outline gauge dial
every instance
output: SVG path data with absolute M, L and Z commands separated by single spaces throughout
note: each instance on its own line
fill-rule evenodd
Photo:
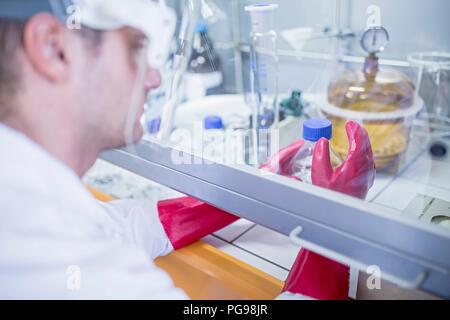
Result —
M 381 27 L 372 27 L 366 30 L 363 35 L 361 41 L 361 45 L 364 50 L 370 54 L 374 54 L 379 53 L 384 51 L 389 41 L 389 35 L 386 29 L 380 26 Z

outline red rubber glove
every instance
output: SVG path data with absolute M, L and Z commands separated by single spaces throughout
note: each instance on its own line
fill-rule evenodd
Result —
M 190 197 L 174 199 L 159 202 L 158 207 L 159 217 L 163 227 L 171 243 L 175 250 L 179 249 L 221 229 L 239 219 L 238 217 L 216 208 L 203 202 Z M 297 143 L 281 151 L 277 157 L 273 157 L 271 161 L 261 166 L 261 169 L 267 170 L 278 174 L 278 158 L 280 160 L 282 171 L 290 169 L 290 161 L 297 151 L 303 144 L 303 140 Z
M 189 197 L 180 198 L 158 202 L 158 207 L 159 217 L 163 227 L 174 249 L 176 250 L 195 242 L 202 238 L 219 230 L 239 219 L 240 218 L 196 199 Z
M 299 140 L 278 152 L 277 154 L 269 158 L 267 162 L 261 165 L 261 169 L 274 173 L 285 176 L 289 176 L 292 174 L 291 170 L 293 157 L 297 154 L 298 150 L 304 145 L 304 140 Z
M 221 229 L 239 219 L 238 217 L 216 208 L 203 202 L 190 197 L 169 200 L 158 202 L 158 210 L 161 223 L 174 249 L 177 250 Z M 278 160 L 280 158 L 282 170 L 288 170 L 290 167 L 290 162 L 282 162 L 286 159 L 291 160 L 296 153 L 299 147 L 303 146 L 303 140 L 280 152 L 277 158 L 273 157 L 271 163 L 268 162 L 260 168 L 277 173 L 278 171 Z
M 349 149 L 347 159 L 336 169 L 332 168 L 329 152 L 329 142 L 325 139 L 320 140 L 316 145 L 313 156 L 312 177 L 313 184 L 364 199 L 368 191 L 373 184 L 375 176 L 375 166 L 369 138 L 366 130 L 354 122 L 350 121 L 345 125 L 349 142 Z M 343 300 L 348 299 L 349 285 L 349 268 L 341 264 L 305 249 L 301 249 L 285 283 L 283 291 L 298 294 L 316 299 L 327 300 Z M 293 158 L 304 142 L 299 141 L 282 150 L 279 154 L 271 158 L 263 168 L 284 175 L 290 175 Z
M 159 218 L 166 233 L 175 250 L 179 249 L 196 241 L 203 237 L 221 229 L 239 219 L 240 218 L 200 201 L 190 197 L 169 200 L 158 202 Z M 261 166 L 262 169 L 278 173 L 278 158 L 280 160 L 282 171 L 290 169 L 290 161 L 297 151 L 303 144 L 303 140 L 297 143 L 281 151 L 277 157 L 272 157 L 271 161 Z
M 329 150 L 329 141 L 325 139 L 321 139 L 316 145 L 313 158 L 312 175 L 312 184 L 363 199 L 366 197 L 368 191 L 372 186 L 374 182 L 376 173 L 372 150 L 367 131 L 355 122 L 349 121 L 346 125 L 346 130 L 349 142 L 349 148 L 346 160 L 338 167 L 334 170 L 331 164 Z
M 347 300 L 349 293 L 349 267 L 305 249 L 301 249 L 285 282 L 282 292 L 287 292 L 301 295 L 307 297 L 320 300 Z

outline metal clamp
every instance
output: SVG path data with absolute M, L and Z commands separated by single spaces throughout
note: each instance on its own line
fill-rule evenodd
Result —
M 289 236 L 291 241 L 296 245 L 312 251 L 316 253 L 349 266 L 352 266 L 364 272 L 369 268 L 369 266 L 361 262 L 331 250 L 327 249 L 305 240 L 300 238 L 300 234 L 304 231 L 302 226 L 298 226 L 293 229 Z M 411 290 L 420 288 L 420 287 L 425 280 L 427 276 L 427 272 L 423 271 L 413 280 L 406 280 L 397 276 L 387 273 L 383 272 L 381 276 L 386 281 L 393 283 L 405 289 L 409 289 Z

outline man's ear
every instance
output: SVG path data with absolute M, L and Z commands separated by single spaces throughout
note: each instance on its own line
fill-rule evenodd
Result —
M 32 17 L 27 23 L 24 30 L 23 42 L 24 46 L 24 53 L 37 73 L 48 80 L 54 82 L 64 81 L 67 77 L 69 72 L 69 65 L 67 59 L 67 50 L 69 50 L 68 41 L 68 33 L 65 27 L 57 18 L 50 14 L 46 13 L 41 13 Z

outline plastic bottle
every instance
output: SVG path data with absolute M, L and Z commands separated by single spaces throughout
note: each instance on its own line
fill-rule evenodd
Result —
M 259 143 L 258 146 L 258 158 L 260 163 L 264 163 L 268 160 L 271 155 L 271 137 L 270 130 L 273 123 L 273 115 L 271 114 L 260 115 L 260 120 L 258 132 L 258 139 Z
M 165 105 L 167 101 L 166 90 L 167 83 L 167 79 L 163 73 L 162 76 L 162 83 L 160 87 L 150 91 L 145 109 L 144 123 L 143 124 L 147 134 L 151 136 L 157 136 L 160 131 L 162 122 L 162 116 Z
M 316 143 L 322 138 L 331 139 L 332 135 L 332 123 L 325 119 L 311 119 L 304 122 L 303 127 L 303 132 L 304 144 L 293 158 L 291 168 L 291 174 L 296 177 L 307 183 L 312 183 L 311 174 L 314 150 Z M 330 150 L 331 161 L 334 166 L 338 166 L 341 161 L 334 151 Z
M 278 126 L 279 119 L 278 94 L 278 65 L 277 42 L 277 34 L 273 28 L 273 11 L 279 7 L 275 4 L 262 3 L 253 5 L 246 6 L 244 9 L 250 13 L 252 26 L 250 37 L 250 45 L 251 49 L 250 62 L 250 80 L 251 94 L 253 143 L 254 147 L 254 156 L 258 165 L 262 164 L 266 159 L 258 157 L 261 154 L 270 154 L 270 152 L 261 152 L 261 150 L 268 147 L 266 139 L 260 141 L 258 132 L 261 127 L 268 128 L 272 128 Z M 261 123 L 266 121 L 270 119 L 271 123 Z
M 213 43 L 208 34 L 208 26 L 204 21 L 200 21 L 197 25 L 196 32 L 194 36 L 192 53 L 190 59 L 187 72 L 185 76 L 185 96 L 186 100 L 198 99 L 207 95 L 218 93 L 218 89 L 223 82 L 223 75 L 221 62 L 214 48 Z
M 217 116 L 209 116 L 204 118 L 203 150 L 203 154 L 205 158 L 212 160 L 216 162 L 224 162 L 225 150 L 225 134 L 224 130 L 225 128 L 221 117 Z
M 161 124 L 161 117 L 157 117 L 157 118 L 152 119 L 147 122 L 147 130 L 149 135 L 155 135 L 159 132 Z

